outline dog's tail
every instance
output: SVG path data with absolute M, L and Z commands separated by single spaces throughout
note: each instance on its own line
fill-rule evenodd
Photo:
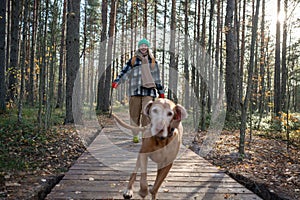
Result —
M 113 118 L 114 118 L 116 122 L 124 128 L 137 132 L 142 131 L 142 132 L 146 130 L 147 128 L 148 127 L 144 127 L 134 126 L 127 123 L 122 120 L 113 113 L 111 114 Z

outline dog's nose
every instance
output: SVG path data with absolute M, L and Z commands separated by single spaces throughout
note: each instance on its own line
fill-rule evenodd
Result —
M 160 136 L 159 139 L 162 140 L 166 139 L 166 137 L 162 136 Z

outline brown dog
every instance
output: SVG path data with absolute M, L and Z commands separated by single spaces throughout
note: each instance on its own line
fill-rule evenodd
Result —
M 152 101 L 147 104 L 144 109 L 144 114 L 150 117 L 151 121 L 150 126 L 144 127 L 138 127 L 132 126 L 120 120 L 114 113 L 113 116 L 118 123 L 125 128 L 137 131 L 142 131 L 143 135 L 141 146 L 134 171 L 131 175 L 129 181 L 127 188 L 124 192 L 123 196 L 126 200 L 132 198 L 133 194 L 132 186 L 136 179 L 137 171 L 141 168 L 141 175 L 139 195 L 144 198 L 148 195 L 147 172 L 147 167 L 148 157 L 157 164 L 157 174 L 155 182 L 153 186 L 149 191 L 152 195 L 152 199 L 156 199 L 157 192 L 162 183 L 170 170 L 179 150 L 182 138 L 183 128 L 181 122 L 181 120 L 187 117 L 187 113 L 184 107 L 178 104 L 176 105 L 171 100 L 165 99 L 157 99 L 156 101 Z

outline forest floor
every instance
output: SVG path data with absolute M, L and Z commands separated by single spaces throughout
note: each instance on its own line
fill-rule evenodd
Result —
M 263 199 L 300 199 L 300 149 L 293 146 L 287 151 L 285 142 L 257 135 L 253 135 L 251 143 L 247 142 L 246 151 L 246 156 L 242 159 L 238 156 L 237 152 L 239 137 L 238 131 L 233 132 L 223 131 L 220 136 L 213 149 L 205 158 L 210 162 L 226 172 L 231 176 L 251 190 L 258 194 L 263 195 Z M 8 172 L 0 172 L 0 199 L 42 199 L 50 192 L 51 188 L 61 180 L 64 174 L 68 169 L 85 150 L 85 146 L 82 142 L 74 128 L 70 126 L 59 126 L 47 141 L 40 144 L 36 141 L 36 148 L 43 151 L 37 154 L 32 152 L 26 153 L 28 148 L 25 144 L 17 147 L 10 147 L 13 154 L 17 154 L 30 160 L 36 160 L 39 164 L 33 170 L 29 165 L 27 170 L 21 169 Z M 198 133 L 196 138 L 185 139 L 184 143 L 192 147 L 197 151 L 197 146 L 201 148 L 201 142 L 206 133 Z M 104 116 L 100 116 L 100 124 L 104 126 L 108 124 L 113 123 L 111 119 Z M 86 134 L 91 141 L 96 136 L 95 132 L 91 132 Z

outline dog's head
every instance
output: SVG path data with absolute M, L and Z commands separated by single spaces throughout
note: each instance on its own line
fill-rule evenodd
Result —
M 144 110 L 144 114 L 150 117 L 151 121 L 151 132 L 152 136 L 155 136 L 160 135 L 161 138 L 167 138 L 168 136 L 168 131 L 170 130 L 170 126 L 172 124 L 176 124 L 178 125 L 181 121 L 183 119 L 187 118 L 187 113 L 184 107 L 178 104 L 177 105 L 172 101 L 168 99 L 158 99 L 155 101 L 151 101 L 145 106 Z M 178 128 L 176 127 L 171 127 L 172 128 Z

